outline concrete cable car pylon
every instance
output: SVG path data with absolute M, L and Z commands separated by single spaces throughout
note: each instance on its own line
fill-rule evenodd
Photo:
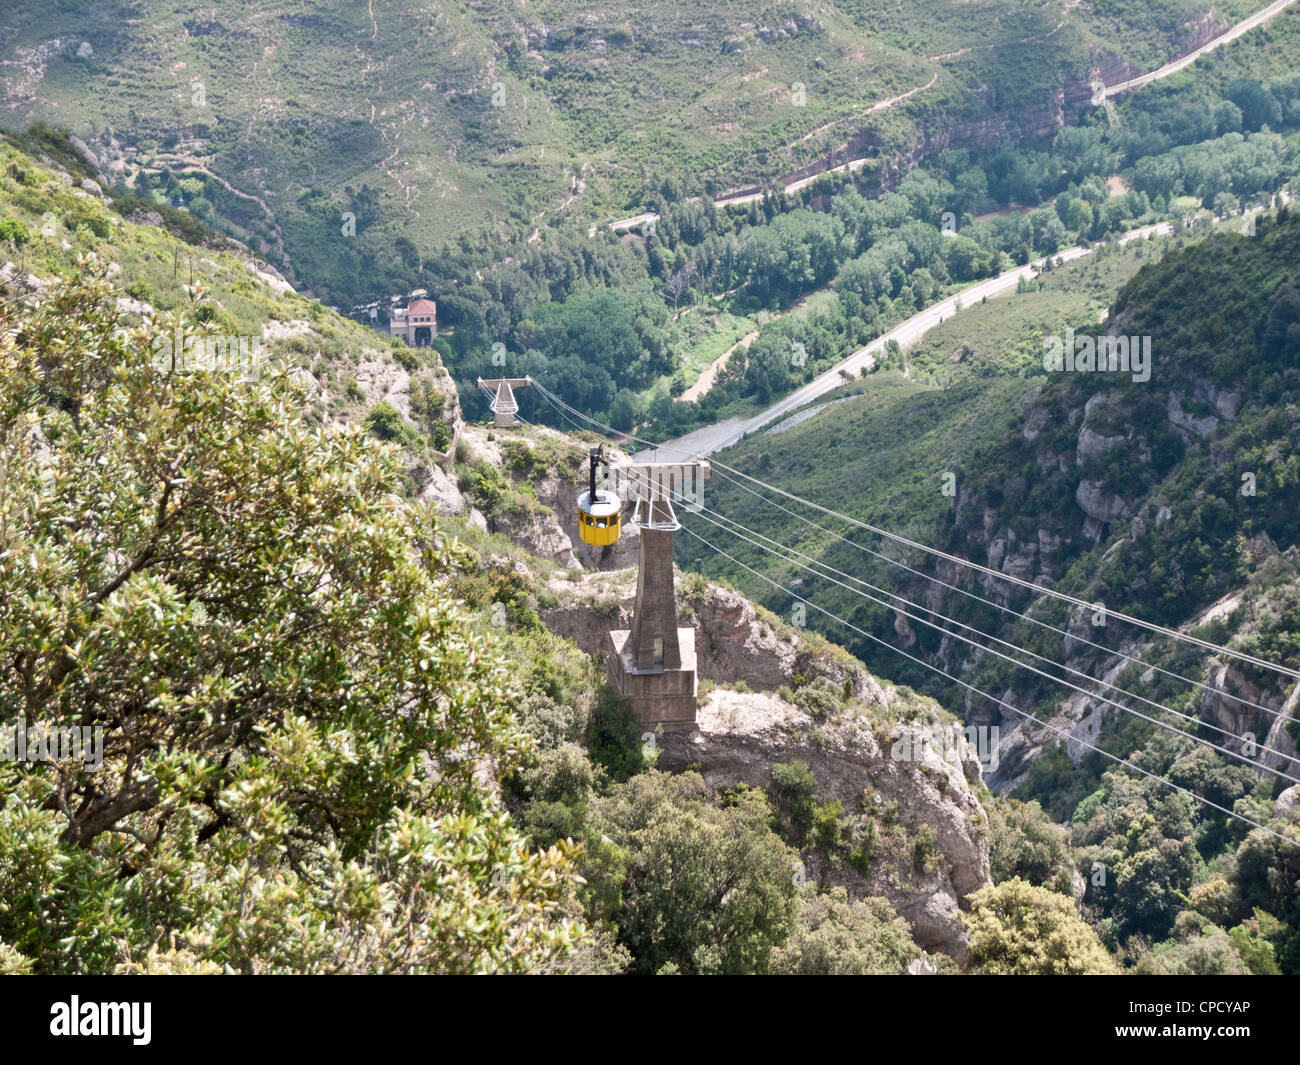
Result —
M 694 629 L 677 625 L 672 534 L 680 528 L 674 503 L 690 511 L 703 505 L 703 486 L 711 471 L 708 461 L 700 460 L 670 463 L 619 463 L 608 467 L 608 487 L 621 501 L 633 503 L 633 521 L 640 533 L 637 588 L 631 629 L 609 631 L 604 642 L 608 681 L 631 702 L 639 724 L 688 731 L 696 727 L 697 672 Z

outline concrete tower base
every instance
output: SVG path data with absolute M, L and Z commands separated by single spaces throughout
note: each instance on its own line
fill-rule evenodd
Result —
M 605 651 L 608 680 L 622 695 L 630 699 L 639 724 L 651 726 L 662 724 L 666 731 L 688 731 L 696 729 L 697 686 L 695 635 L 693 628 L 677 628 L 676 633 L 681 665 L 670 668 L 660 665 L 645 669 L 638 669 L 631 630 L 613 630 L 607 633 Z

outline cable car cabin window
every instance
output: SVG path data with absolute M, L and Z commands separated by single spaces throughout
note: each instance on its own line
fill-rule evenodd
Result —
M 607 523 L 606 519 L 602 518 L 598 518 L 595 523 L 597 528 L 607 528 Z

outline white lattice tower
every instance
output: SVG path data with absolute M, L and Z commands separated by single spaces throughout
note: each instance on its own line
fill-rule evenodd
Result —
M 515 427 L 518 423 L 515 416 L 520 408 L 513 389 L 532 386 L 532 377 L 519 378 L 487 379 L 477 378 L 477 386 L 495 395 L 489 406 L 494 415 L 494 427 Z

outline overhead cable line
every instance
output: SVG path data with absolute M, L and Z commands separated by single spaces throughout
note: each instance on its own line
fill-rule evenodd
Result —
M 918 542 L 844 514 L 769 484 L 711 457 L 710 462 L 713 467 L 732 473 L 781 496 L 911 548 L 1045 595 L 1088 609 L 1096 609 L 1094 604 L 1063 592 L 1007 574 Z M 1151 622 L 1108 608 L 1108 616 L 1214 653 L 1225 655 L 1280 674 L 1300 679 L 1300 671 L 1284 666 Z M 619 431 L 576 409 L 541 385 L 535 385 L 549 401 L 611 434 L 624 437 L 653 449 L 662 445 Z
M 1197 737 L 1181 729 L 1051 674 L 946 628 L 926 618 L 901 608 L 896 604 L 901 602 L 933 614 L 945 621 L 977 634 L 987 639 L 1130 697 L 1196 725 L 1205 725 L 1229 737 L 1233 734 L 1150 699 L 1136 695 L 1103 680 L 1096 680 L 1089 675 L 941 614 L 918 605 L 903 597 L 871 584 L 792 549 L 779 545 L 783 549 L 892 598 L 893 602 L 863 592 L 771 548 L 708 517 L 713 511 L 700 508 L 705 521 L 777 557 L 865 599 L 895 611 L 901 615 L 1031 672 L 1053 683 L 1059 684 L 1091 699 L 1098 700 L 1164 729 L 1260 770 L 1271 773 L 1299 785 L 1300 778 L 1263 764 L 1202 737 Z M 1290 760 L 1291 755 L 1265 747 L 1266 751 Z M 753 531 L 729 519 L 723 519 L 748 533 Z M 780 543 L 763 536 L 772 543 Z
M 864 630 L 810 601 L 796 595 L 795 598 L 849 629 L 881 645 L 987 700 L 1038 724 L 1064 739 L 1072 740 L 1114 762 L 1177 791 L 1207 806 L 1293 846 L 1300 847 L 1300 842 L 1225 807 L 1140 766 L 1110 753 L 1084 740 L 1073 737 L 1047 722 L 952 675 L 941 668 L 907 652 Z M 682 530 L 701 542 L 706 547 L 782 591 L 787 592 L 778 582 L 738 560 L 687 527 Z

